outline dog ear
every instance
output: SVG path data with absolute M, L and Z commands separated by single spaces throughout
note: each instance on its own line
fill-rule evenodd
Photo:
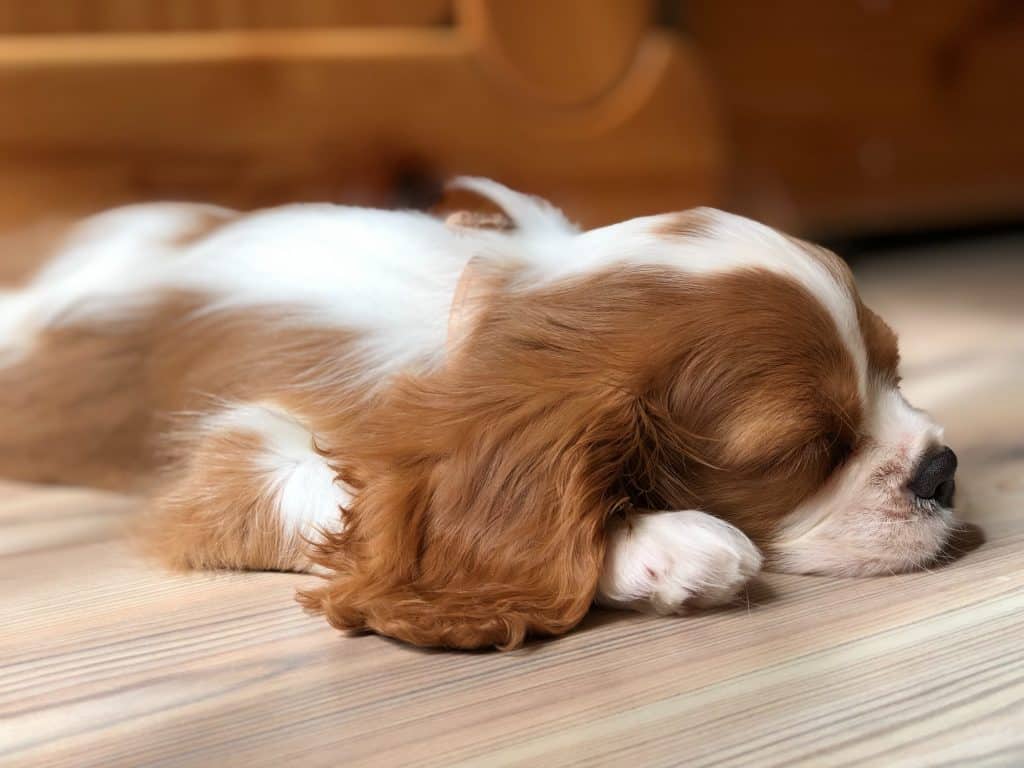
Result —
M 325 585 L 299 596 L 309 609 L 323 613 L 332 625 L 349 630 L 371 630 L 418 645 L 466 648 L 520 646 L 527 634 L 559 634 L 579 623 L 593 600 L 604 556 L 606 520 L 623 500 L 620 489 L 623 463 L 634 452 L 636 439 L 634 404 L 628 394 L 579 390 L 568 380 L 553 380 L 526 362 L 545 355 L 523 355 L 520 365 L 493 367 L 488 354 L 481 354 L 429 377 L 399 381 L 346 450 L 341 475 L 356 491 L 354 504 L 344 512 L 345 531 L 326 538 L 315 559 L 334 574 Z
M 475 256 L 469 260 L 463 269 L 455 289 L 448 318 L 446 349 L 450 359 L 458 355 L 460 349 L 470 337 L 487 305 L 502 289 L 507 279 L 507 275 L 503 269 L 494 267 L 481 257 Z

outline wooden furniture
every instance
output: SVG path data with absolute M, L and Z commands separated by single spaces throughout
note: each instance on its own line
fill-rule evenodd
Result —
M 84 0 L 69 3 L 1 0 L 0 9 L 0 100 L 5 118 L 0 124 L 0 228 L 55 209 L 77 211 L 151 197 L 205 199 L 247 208 L 300 198 L 383 204 L 421 204 L 433 200 L 440 180 L 457 173 L 489 175 L 555 199 L 588 225 L 647 211 L 717 201 L 722 158 L 711 93 L 692 45 L 671 31 L 651 25 L 653 3 L 616 0 L 493 0 L 353 2 L 214 0 L 207 2 Z
M 0 230 L 54 212 L 78 213 L 126 201 L 167 197 L 210 200 L 246 208 L 304 198 L 388 205 L 426 205 L 436 200 L 442 179 L 460 173 L 489 175 L 553 199 L 585 225 L 705 203 L 727 207 L 809 234 L 847 234 L 1024 218 L 1024 6 L 1014 0 L 938 0 L 925 4 L 872 0 L 749 2 L 726 0 L 0 0 Z
M 679 23 L 710 74 L 727 137 L 727 181 L 724 196 L 730 207 L 808 234 L 845 234 L 918 228 L 945 228 L 986 221 L 1024 221 L 1024 4 L 1013 0 L 935 0 L 928 2 L 780 0 L 768 3 L 713 0 L 689 0 Z

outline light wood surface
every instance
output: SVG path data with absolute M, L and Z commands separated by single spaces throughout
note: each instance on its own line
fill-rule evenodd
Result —
M 94 766 L 685 765 L 886 765 L 1024 765 L 1024 323 L 1020 307 L 1024 271 L 1021 240 L 941 249 L 909 261 L 880 258 L 861 268 L 865 295 L 903 336 L 905 391 L 947 423 L 947 438 L 961 456 L 960 497 L 963 516 L 983 527 L 988 541 L 948 566 L 910 575 L 855 580 L 767 575 L 750 592 L 747 605 L 673 620 L 596 611 L 577 632 L 511 654 L 420 652 L 373 636 L 346 638 L 298 610 L 291 593 L 306 577 L 277 574 L 167 574 L 137 559 L 122 534 L 137 505 L 132 499 L 72 489 L 2 486 L 0 509 L 0 764 L 6 766 Z

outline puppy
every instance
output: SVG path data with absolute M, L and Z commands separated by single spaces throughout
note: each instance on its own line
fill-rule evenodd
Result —
M 299 204 L 247 215 L 206 205 L 139 205 L 101 214 L 79 225 L 30 284 L 0 299 L 0 471 L 20 479 L 122 486 L 128 477 L 154 477 L 146 533 L 148 548 L 173 567 L 317 571 L 325 579 L 299 599 L 338 628 L 374 631 L 420 645 L 514 648 L 528 635 L 553 635 L 571 629 L 594 603 L 668 614 L 728 602 L 765 563 L 777 571 L 847 575 L 886 574 L 920 567 L 934 558 L 949 537 L 956 461 L 938 426 L 902 398 L 895 335 L 859 298 L 849 271 L 836 255 L 746 219 L 707 208 L 647 217 L 581 233 L 551 206 L 481 178 L 459 183 L 495 202 L 507 216 L 476 227 L 474 218 Z

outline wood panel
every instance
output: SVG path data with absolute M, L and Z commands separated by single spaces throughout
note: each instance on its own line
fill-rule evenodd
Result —
M 10 37 L 0 43 L 0 101 L 8 118 L 0 122 L 0 227 L 19 224 L 43 212 L 80 211 L 127 201 L 161 198 L 205 199 L 248 208 L 301 198 L 382 204 L 407 203 L 394 190 L 423 190 L 456 173 L 488 174 L 557 200 L 585 224 L 716 200 L 721 163 L 716 122 L 707 85 L 694 53 L 673 35 L 653 31 L 640 41 L 631 65 L 601 97 L 571 109 L 553 109 L 526 90 L 511 88 L 478 63 L 477 48 L 456 29 L 403 29 Z
M 675 619 L 596 611 L 576 633 L 508 654 L 422 652 L 371 636 L 341 638 L 321 620 L 305 616 L 292 601 L 293 590 L 307 578 L 283 574 L 168 574 L 137 559 L 120 532 L 137 511 L 133 499 L 70 489 L 0 486 L 0 763 L 9 768 L 169 765 L 177 766 L 567 766 L 571 765 L 716 766 L 1010 766 L 1024 764 L 1024 414 L 1019 385 L 1024 367 L 1017 289 L 1024 277 L 1019 239 L 997 249 L 976 243 L 952 252 L 922 254 L 897 269 L 882 257 L 861 276 L 866 297 L 904 336 L 905 388 L 913 401 L 934 411 L 960 455 L 961 514 L 985 528 L 987 542 L 946 567 L 911 575 L 864 579 L 766 576 L 739 607 Z
M 113 33 L 316 27 L 401 25 L 435 25 L 452 23 L 452 0 L 0 0 L 0 34 L 48 34 Z
M 685 3 L 684 28 L 708 63 L 725 116 L 731 157 L 729 199 L 750 214 L 797 229 L 840 231 L 957 225 L 975 220 L 1024 216 L 1024 102 L 1017 95 L 1024 80 L 1024 5 L 1003 0 L 940 0 L 932 3 L 848 2 L 819 3 L 812 0 L 785 0 L 773 3 L 736 3 L 699 0 Z
M 585 225 L 701 203 L 721 204 L 796 231 L 837 234 L 918 227 L 949 227 L 980 220 L 1024 217 L 1024 102 L 1015 95 L 1024 76 L 1024 5 L 1007 0 L 941 0 L 930 4 L 788 0 L 776 3 L 680 2 L 681 27 L 672 34 L 651 25 L 671 4 L 645 0 L 416 0 L 0 0 L 0 229 L 38 217 L 151 198 L 209 199 L 246 208 L 304 198 L 405 206 L 430 202 L 442 177 L 465 172 L 491 175 L 555 199 Z
M 654 19 L 654 2 L 650 0 L 560 0 L 556 4 L 546 0 L 462 0 L 458 6 L 460 29 L 477 49 L 482 62 L 513 87 L 529 93 L 539 100 L 559 105 L 583 103 L 597 99 L 615 85 L 632 64 L 643 37 L 649 33 Z

